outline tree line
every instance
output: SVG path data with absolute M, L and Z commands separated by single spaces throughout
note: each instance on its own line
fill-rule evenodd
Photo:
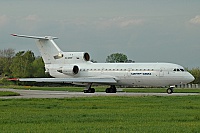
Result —
M 37 78 L 42 77 L 49 77 L 45 73 L 44 63 L 41 57 L 35 57 L 34 53 L 31 51 L 20 51 L 16 53 L 15 53 L 14 49 L 9 48 L 9 49 L 0 50 L 0 73 L 1 77 L 14 78 L 26 78 L 33 77 Z
M 1 78 L 33 78 L 50 77 L 50 75 L 46 74 L 45 73 L 44 63 L 41 57 L 36 57 L 33 52 L 29 50 L 27 51 L 20 51 L 16 53 L 15 53 L 14 49 L 9 48 L 9 49 L 0 50 L 0 74 Z M 133 63 L 135 61 L 128 59 L 128 57 L 127 56 L 121 53 L 115 53 L 108 56 L 107 55 L 106 62 L 114 63 L 119 62 L 131 62 Z M 195 79 L 192 83 L 196 84 L 200 84 L 200 69 L 198 66 L 197 68 L 187 69 L 195 78 Z M 95 61 L 93 60 L 93 62 L 97 62 Z

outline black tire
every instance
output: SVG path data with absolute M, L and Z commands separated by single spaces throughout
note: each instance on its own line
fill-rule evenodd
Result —
M 95 93 L 95 89 L 93 88 L 89 88 L 91 89 L 91 93 Z
M 173 92 L 173 88 L 168 88 L 167 91 L 168 94 L 172 94 Z
M 116 88 L 111 88 L 111 93 L 116 93 L 117 89 L 116 91 Z
M 106 91 L 106 93 L 116 93 L 116 88 L 107 88 Z
M 87 93 L 88 93 L 88 90 L 85 90 L 82 92 Z
M 110 93 L 110 88 L 107 88 L 106 91 L 106 93 Z
M 93 88 L 89 88 L 88 91 L 88 93 L 94 93 L 95 91 L 95 89 Z

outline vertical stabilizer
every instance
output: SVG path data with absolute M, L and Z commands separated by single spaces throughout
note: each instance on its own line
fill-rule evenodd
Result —
M 61 63 L 63 55 L 63 53 L 60 49 L 56 44 L 54 41 L 54 39 L 57 39 L 57 37 L 45 36 L 46 37 L 31 36 L 23 35 L 11 34 L 12 36 L 28 38 L 37 39 L 36 43 L 38 48 L 39 48 L 39 50 L 41 54 L 45 64 L 56 64 Z
M 63 56 L 62 52 L 63 53 L 60 49 L 55 43 L 53 40 L 54 39 L 43 40 L 45 39 L 40 39 L 36 41 L 37 47 L 38 47 L 43 59 L 46 65 L 47 64 L 52 64 L 61 63 L 59 59 L 61 59 Z

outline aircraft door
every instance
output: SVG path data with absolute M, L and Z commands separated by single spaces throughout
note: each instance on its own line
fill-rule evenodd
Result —
M 163 72 L 164 68 L 160 68 L 159 75 L 159 77 L 163 77 L 164 75 L 164 70 Z
M 130 77 L 131 75 L 131 70 L 133 69 L 129 68 L 128 67 L 127 75 L 123 75 L 126 76 Z
M 104 68 L 101 69 L 101 74 L 105 73 L 104 72 Z

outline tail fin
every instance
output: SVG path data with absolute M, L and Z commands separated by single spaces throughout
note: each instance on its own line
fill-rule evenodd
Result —
M 12 36 L 21 37 L 28 38 L 37 39 L 36 43 L 38 48 L 39 48 L 39 50 L 41 54 L 45 64 L 53 64 L 60 63 L 60 60 L 56 60 L 62 58 L 63 56 L 62 52 L 63 53 L 60 49 L 56 44 L 54 41 L 54 39 L 58 39 L 57 37 L 45 36 L 46 37 L 31 36 L 23 35 L 11 34 Z

